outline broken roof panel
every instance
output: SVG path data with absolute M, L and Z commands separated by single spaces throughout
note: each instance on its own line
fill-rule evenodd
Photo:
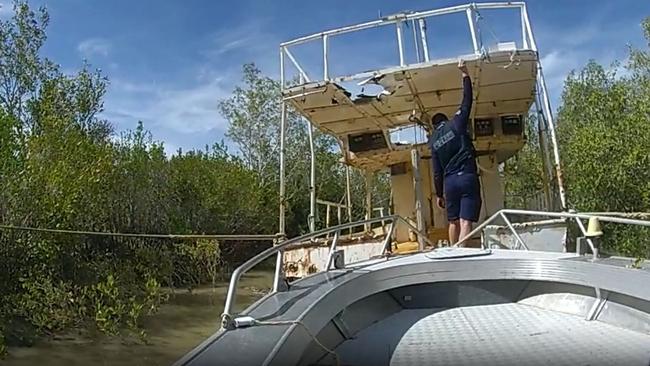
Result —
M 439 112 L 451 115 L 456 112 L 462 97 L 462 90 L 459 73 L 456 67 L 457 60 L 450 59 L 431 63 L 427 65 L 408 66 L 375 71 L 374 76 L 363 81 L 359 84 L 375 83 L 383 87 L 384 91 L 375 96 L 364 96 L 353 98 L 345 89 L 333 82 L 327 81 L 307 83 L 284 90 L 285 99 L 319 129 L 342 138 L 349 134 L 387 129 L 412 124 L 408 117 L 414 110 L 429 116 Z M 466 62 L 474 84 L 474 108 L 473 113 L 476 117 L 509 114 L 526 114 L 533 100 L 536 78 L 537 54 L 533 51 L 499 51 L 491 54 L 486 58 L 471 55 Z

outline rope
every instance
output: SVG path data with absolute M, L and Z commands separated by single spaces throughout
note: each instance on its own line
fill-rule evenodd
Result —
M 516 64 L 516 66 L 519 66 L 521 61 L 520 59 L 515 60 L 515 56 L 517 55 L 517 51 L 515 50 L 513 50 L 510 56 L 510 61 L 508 65 L 502 66 L 504 69 L 508 69 L 510 67 L 514 64 Z
M 282 321 L 261 321 L 255 320 L 254 325 L 267 325 L 271 326 L 286 325 L 300 325 L 315 342 L 315 343 L 325 351 L 330 354 L 335 358 L 336 364 L 338 366 L 340 366 L 340 360 L 338 354 L 334 350 L 330 349 L 318 340 L 316 336 L 310 331 L 304 323 L 298 320 Z
M 226 235 L 222 234 L 200 235 L 158 234 L 122 233 L 104 232 L 80 231 L 73 230 L 53 229 L 6 225 L 0 225 L 0 229 L 25 231 L 42 232 L 78 235 L 101 236 L 114 236 L 125 237 L 148 238 L 177 239 L 205 239 L 228 240 L 249 240 L 253 241 L 262 240 L 271 240 L 276 238 L 276 235 Z
M 484 24 L 487 28 L 491 35 L 498 44 L 499 42 L 499 40 L 495 33 L 486 20 L 482 16 L 477 9 L 476 11 L 475 9 L 476 15 L 476 21 L 484 20 Z M 480 26 L 479 28 L 479 36 L 480 34 Z

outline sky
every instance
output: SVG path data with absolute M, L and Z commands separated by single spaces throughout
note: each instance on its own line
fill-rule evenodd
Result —
M 265 74 L 275 78 L 279 76 L 279 43 L 324 30 L 367 21 L 402 11 L 417 11 L 462 4 L 466 1 L 419 0 L 317 1 L 294 0 L 274 1 L 250 0 L 224 1 L 192 0 L 92 0 L 31 0 L 30 4 L 47 6 L 51 19 L 43 54 L 58 63 L 65 72 L 74 73 L 85 60 L 102 71 L 110 80 L 103 116 L 111 121 L 117 132 L 135 128 L 140 119 L 156 140 L 163 141 L 168 153 L 211 145 L 225 138 L 227 122 L 218 111 L 219 101 L 230 96 L 234 87 L 241 83 L 241 65 L 253 61 Z M 558 107 L 564 79 L 571 70 L 579 69 L 591 59 L 608 66 L 615 60 L 625 60 L 628 44 L 638 47 L 645 46 L 640 23 L 645 16 L 650 16 L 650 0 L 535 0 L 526 3 L 539 50 L 554 108 Z M 398 64 L 394 28 L 386 27 L 373 32 L 367 31 L 331 40 L 330 64 L 335 75 L 348 74 L 379 66 L 389 66 Z M 461 14 L 428 21 L 427 30 L 432 58 L 472 52 L 466 18 Z M 518 41 L 519 18 L 513 13 L 484 11 L 479 25 L 484 43 L 500 41 Z M 316 44 L 295 48 L 295 54 L 315 80 L 322 75 L 322 45 Z M 413 39 L 405 37 L 407 63 L 415 60 Z M 11 16 L 11 3 L 1 0 L 0 18 Z

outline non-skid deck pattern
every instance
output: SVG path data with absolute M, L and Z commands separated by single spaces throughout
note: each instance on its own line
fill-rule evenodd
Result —
M 343 365 L 389 365 L 393 366 L 422 365 L 564 365 L 570 366 L 587 365 L 650 365 L 650 335 L 615 327 L 599 321 L 587 321 L 580 317 L 519 304 L 511 303 L 448 309 L 407 309 L 393 315 L 365 329 L 354 338 L 340 345 L 336 350 Z

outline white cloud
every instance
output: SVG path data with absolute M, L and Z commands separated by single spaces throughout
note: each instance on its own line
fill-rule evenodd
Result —
M 210 37 L 208 47 L 205 51 L 206 56 L 216 57 L 226 53 L 241 50 L 245 50 L 249 47 L 255 47 L 264 36 L 260 26 L 261 22 L 255 21 L 250 21 L 241 24 L 239 27 L 226 29 L 215 33 Z
M 556 49 L 542 57 L 541 62 L 544 75 L 548 88 L 554 96 L 559 96 L 564 81 L 570 72 L 580 67 L 583 63 L 587 61 L 583 55 L 571 49 Z
M 281 41 L 274 32 L 270 31 L 271 24 L 266 19 L 258 17 L 254 19 L 249 19 L 238 27 L 225 29 L 217 32 L 210 35 L 206 41 L 206 47 L 201 53 L 209 62 L 210 70 L 214 71 L 214 65 L 222 62 L 224 58 L 231 56 L 236 56 L 240 63 L 253 62 L 270 76 L 277 76 L 279 73 L 278 57 L 277 56 Z
M 225 131 L 227 122 L 221 117 L 218 108 L 219 101 L 230 94 L 229 88 L 223 85 L 221 78 L 213 80 L 185 88 L 179 88 L 172 86 L 165 86 L 116 80 L 112 81 L 110 86 L 106 104 L 107 115 L 119 125 L 132 124 L 141 119 L 151 129 L 162 128 L 181 134 L 205 133 L 214 130 L 220 130 Z
M 195 148 L 201 149 L 222 139 L 228 127 L 228 121 L 221 116 L 218 106 L 220 100 L 230 97 L 233 89 L 241 78 L 241 63 L 254 62 L 267 75 L 274 77 L 278 72 L 277 50 L 280 40 L 262 26 L 263 20 L 257 19 L 233 29 L 211 34 L 203 41 L 204 47 L 199 51 L 200 61 L 193 60 L 189 76 L 186 72 L 169 75 L 164 83 L 149 81 L 138 82 L 131 78 L 111 78 L 105 104 L 105 117 L 115 124 L 117 132 L 135 128 L 138 120 L 144 121 L 144 127 L 152 132 L 154 139 L 164 141 L 166 154 L 171 155 L 180 147 L 185 151 Z
M 80 43 L 77 47 L 78 52 L 83 56 L 87 58 L 91 57 L 96 55 L 105 57 L 108 56 L 112 46 L 108 40 L 101 38 L 91 38 L 85 40 Z

